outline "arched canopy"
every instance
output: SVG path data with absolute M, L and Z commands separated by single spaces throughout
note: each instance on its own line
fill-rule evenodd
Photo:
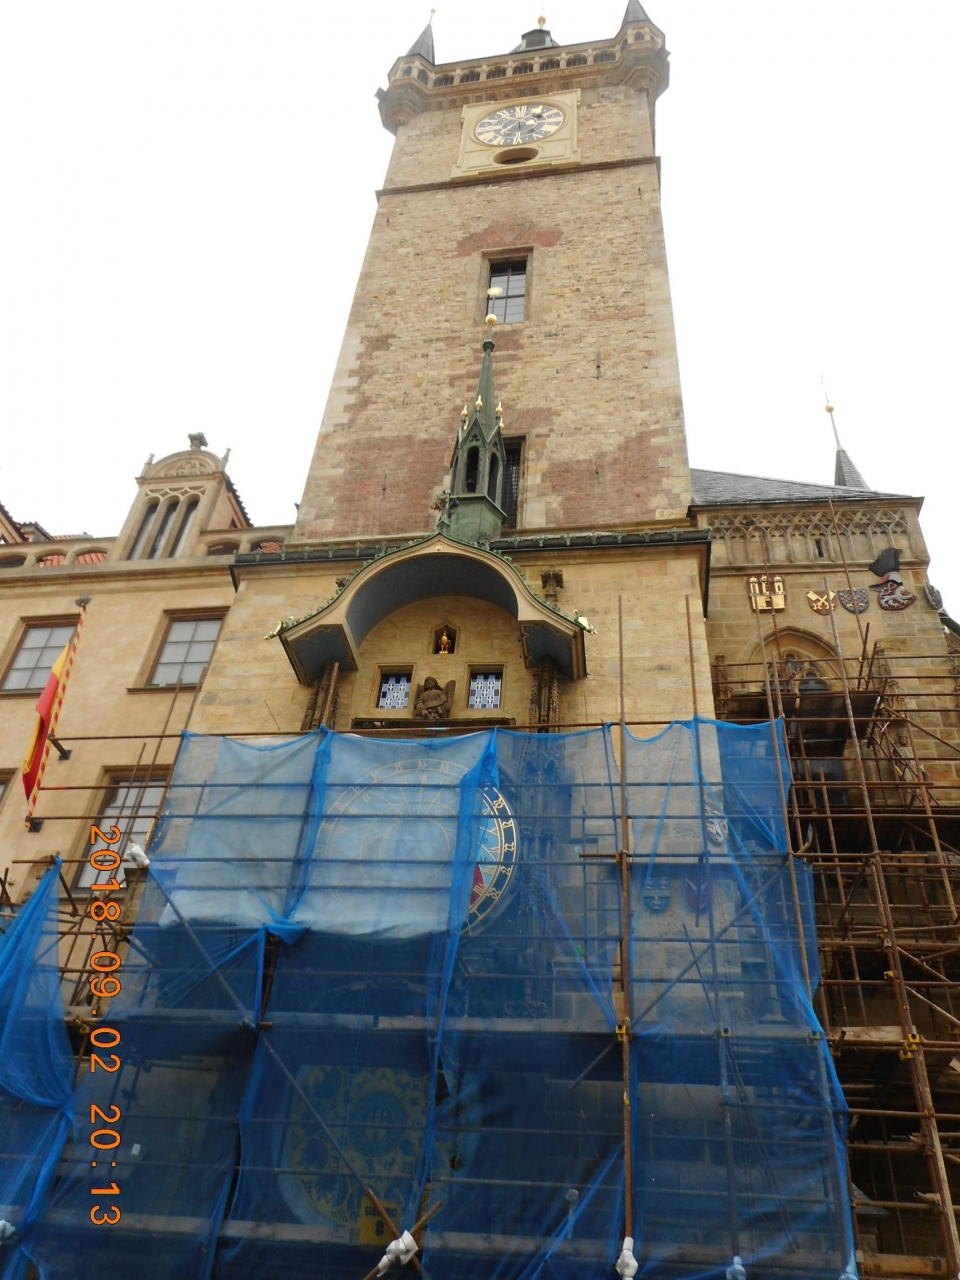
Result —
M 484 600 L 516 618 L 526 667 L 531 667 L 548 656 L 568 678 L 580 678 L 586 674 L 583 628 L 532 594 L 517 571 L 500 556 L 437 535 L 411 547 L 401 549 L 371 563 L 355 576 L 330 604 L 311 616 L 282 627 L 279 636 L 300 682 L 310 684 L 317 680 L 326 663 L 335 659 L 345 670 L 357 669 L 359 649 L 372 628 L 393 612 L 416 601 L 451 595 L 464 595 Z

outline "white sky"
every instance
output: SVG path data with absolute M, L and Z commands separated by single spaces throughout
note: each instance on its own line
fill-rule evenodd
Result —
M 373 93 L 425 24 L 430 4 L 385 0 L 327 7 L 316 0 L 7 0 L 0 13 L 0 497 L 17 519 L 37 519 L 55 532 L 117 533 L 145 458 L 185 447 L 187 432 L 203 430 L 216 451 L 232 446 L 230 472 L 257 524 L 293 522 L 392 140 L 380 126 Z M 648 0 L 672 54 L 672 83 L 657 112 L 666 229 L 692 465 L 813 481 L 832 481 L 833 444 L 820 385 L 825 378 L 845 446 L 870 484 L 881 490 L 926 494 L 923 520 L 933 558 L 931 577 L 960 616 L 960 574 L 954 525 L 960 494 L 955 360 L 960 263 L 957 198 L 960 139 L 955 64 L 960 38 L 960 3 L 940 0 Z M 536 21 L 538 7 L 505 0 L 433 0 L 438 61 L 508 51 Z M 566 43 L 614 35 L 626 0 L 555 0 L 545 10 L 555 38 Z

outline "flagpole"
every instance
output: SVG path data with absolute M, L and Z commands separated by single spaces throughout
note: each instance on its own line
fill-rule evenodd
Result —
M 51 746 L 50 739 L 54 736 L 63 702 L 66 688 L 72 670 L 87 609 L 91 597 L 83 596 L 76 599 L 75 604 L 79 607 L 80 612 L 76 628 L 70 642 L 69 649 L 63 671 L 59 681 L 42 748 L 42 755 L 32 789 L 28 797 L 28 809 L 25 824 L 29 831 L 39 831 L 39 822 L 33 817 Z M 39 741 L 34 749 L 39 748 Z

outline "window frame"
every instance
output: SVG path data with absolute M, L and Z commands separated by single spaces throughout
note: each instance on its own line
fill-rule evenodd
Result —
M 484 254 L 483 320 L 491 312 L 497 316 L 499 326 L 506 327 L 530 322 L 531 314 L 531 295 L 533 254 L 530 248 L 519 248 L 511 250 Z M 506 268 L 508 281 L 507 290 L 502 298 L 490 299 L 488 291 L 493 287 L 494 273 L 496 267 Z M 524 266 L 524 288 L 522 294 L 509 292 L 510 269 L 517 266 L 522 262 Z M 509 298 L 522 298 L 522 314 L 519 319 L 506 320 L 507 304 Z M 503 305 L 503 318 L 497 313 L 498 303 Z
M 505 676 L 505 666 L 501 663 L 471 663 L 468 667 L 468 673 L 466 693 L 466 712 L 500 712 L 503 708 Z M 497 676 L 499 680 L 496 706 L 474 706 L 471 701 L 473 694 L 471 690 L 471 686 L 475 678 Z
M 414 673 L 414 667 L 401 664 L 386 664 L 378 667 L 373 700 L 375 710 L 378 714 L 388 712 L 405 714 L 410 715 L 415 692 Z M 392 678 L 405 678 L 408 682 L 407 701 L 404 707 L 381 706 L 380 701 L 384 684 Z
M 172 772 L 172 766 L 165 766 L 136 769 L 128 765 L 105 767 L 101 770 L 101 777 L 94 789 L 99 797 L 95 813 L 83 824 L 78 851 L 79 862 L 71 889 L 74 894 L 89 895 L 100 877 L 122 879 L 121 888 L 112 892 L 126 893 L 130 887 L 130 876 L 121 873 L 131 870 L 133 864 L 127 861 L 125 850 L 131 842 L 145 846 L 146 840 L 139 840 L 116 820 L 123 818 L 124 801 L 117 813 L 108 813 L 111 803 L 108 798 L 114 792 L 118 797 L 125 788 L 135 802 L 140 785 L 161 787 L 156 810 L 149 814 L 147 833 L 151 833 L 154 822 L 160 814 Z M 121 832 L 121 841 L 117 848 L 123 850 L 121 864 L 116 870 L 96 872 L 89 862 L 89 829 L 93 822 L 107 831 L 111 825 L 117 825 Z M 81 883 L 90 870 L 94 872 L 87 884 Z
M 159 683 L 154 679 L 161 664 L 163 652 L 168 642 L 174 623 L 188 622 L 219 621 L 220 627 L 212 647 L 203 672 L 198 680 L 181 682 L 179 688 L 196 688 L 205 677 L 222 634 L 223 626 L 228 610 L 222 609 L 173 611 L 164 615 L 165 620 L 159 642 L 154 646 L 152 659 L 146 671 L 144 682 L 138 687 L 150 690 L 169 690 L 176 687 L 176 683 Z
M 501 491 L 501 506 L 507 516 L 502 528 L 515 530 L 521 527 L 521 517 L 523 497 L 523 486 L 526 461 L 526 436 L 510 436 L 504 438 L 504 457 L 503 480 Z M 506 494 L 506 485 L 508 476 L 512 474 L 508 464 L 508 456 L 513 450 L 517 450 L 519 454 L 519 461 L 516 470 L 517 479 L 516 490 L 516 507 L 514 523 L 510 523 L 510 513 L 504 505 L 503 500 Z
M 51 617 L 27 617 L 20 620 L 20 627 L 16 634 L 15 641 L 8 650 L 7 658 L 0 677 L 0 697 L 13 697 L 20 696 L 36 698 L 45 688 L 53 662 L 63 649 L 61 645 L 46 671 L 42 684 L 18 688 L 5 688 L 6 682 L 14 667 L 14 663 L 23 646 L 26 637 L 30 630 L 40 628 L 71 627 L 71 634 L 75 632 L 79 621 L 79 614 L 59 615 Z

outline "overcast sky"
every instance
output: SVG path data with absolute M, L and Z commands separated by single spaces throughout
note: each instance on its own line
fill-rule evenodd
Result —
M 56 533 L 117 533 L 145 458 L 185 447 L 187 432 L 203 431 L 216 451 L 232 448 L 230 472 L 258 524 L 293 522 L 392 141 L 380 125 L 373 93 L 425 24 L 430 4 L 377 0 L 355 5 L 266 0 L 6 0 L 0 13 L 0 497 L 17 519 L 36 519 Z M 671 85 L 657 108 L 665 219 L 691 461 L 696 466 L 814 481 L 832 481 L 833 447 L 821 385 L 831 394 L 843 443 L 871 486 L 927 496 L 922 518 L 933 558 L 931 577 L 960 616 L 960 564 L 956 555 L 958 289 L 957 167 L 960 144 L 955 63 L 960 40 L 960 3 L 948 0 L 649 0 L 671 52 Z M 539 7 L 506 0 L 434 0 L 438 62 L 508 51 L 536 20 Z M 614 35 L 626 0 L 556 0 L 545 9 L 554 37 L 565 44 Z

